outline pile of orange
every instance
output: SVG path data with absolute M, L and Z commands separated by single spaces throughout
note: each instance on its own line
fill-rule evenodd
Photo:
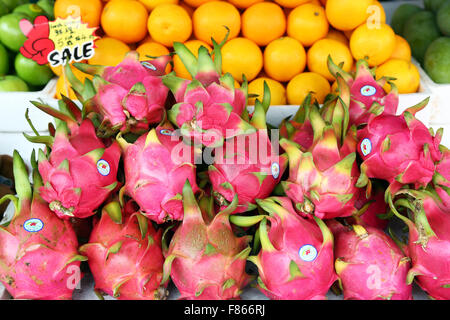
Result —
M 225 25 L 229 30 L 228 39 L 222 48 L 223 70 L 232 74 L 238 86 L 243 80 L 243 74 L 249 82 L 249 93 L 262 94 L 263 80 L 267 81 L 272 93 L 271 105 L 300 104 L 308 93 L 312 91 L 319 104 L 336 86 L 326 65 L 329 54 L 336 64 L 342 64 L 342 68 L 347 71 L 353 70 L 357 59 L 367 59 L 371 67 L 376 67 L 376 77 L 388 76 L 395 77 L 394 82 L 402 93 L 417 92 L 419 85 L 418 69 L 411 62 L 411 49 L 404 39 L 395 35 L 391 27 L 387 24 L 384 9 L 377 0 L 214 0 L 56 0 L 54 16 L 65 17 L 76 12 L 90 27 L 99 27 L 100 40 L 96 41 L 96 54 L 88 63 L 92 64 L 117 65 L 128 51 L 137 50 L 143 59 L 170 53 L 174 42 L 183 42 L 195 55 L 200 45 L 212 50 L 212 38 L 221 43 L 227 32 Z M 191 78 L 179 58 L 174 55 L 173 71 L 180 77 Z M 60 88 L 64 87 L 62 79 Z

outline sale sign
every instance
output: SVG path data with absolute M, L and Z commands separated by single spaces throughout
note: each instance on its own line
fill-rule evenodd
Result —
M 65 19 L 58 18 L 54 21 L 50 21 L 44 16 L 39 16 L 34 20 L 34 24 L 24 18 L 20 23 L 21 31 L 28 37 L 24 44 L 19 51 L 26 57 L 33 60 L 42 65 L 48 63 L 52 66 L 64 65 L 69 63 L 82 61 L 93 57 L 94 53 L 94 41 L 98 38 L 95 34 L 96 28 L 89 28 L 86 23 L 82 22 L 80 17 L 69 17 Z

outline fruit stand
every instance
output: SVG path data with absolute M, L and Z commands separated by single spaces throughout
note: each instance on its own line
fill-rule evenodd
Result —
M 450 271 L 442 267 L 448 259 L 446 222 L 450 222 L 450 19 L 450 0 L 388 1 L 364 0 L 80 0 L 0 0 L 0 156 L 11 157 L 0 162 L 0 221 L 0 257 L 0 299 L 59 299 L 92 300 L 101 299 L 298 300 L 323 299 L 450 300 Z M 50 275 L 44 265 L 61 271 Z M 269 160 L 262 164 L 261 149 Z

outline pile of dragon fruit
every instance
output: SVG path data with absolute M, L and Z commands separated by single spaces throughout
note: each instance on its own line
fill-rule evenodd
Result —
M 78 103 L 63 97 L 55 108 L 35 100 L 33 105 L 55 118 L 48 128 L 49 135 L 25 135 L 28 140 L 43 147 L 31 155 L 29 169 L 19 153 L 13 152 L 16 196 L 7 195 L 0 202 L 11 201 L 14 207 L 14 215 L 0 227 L 0 280 L 14 299 L 71 299 L 83 275 L 91 272 L 97 293 L 121 299 L 164 299 L 168 297 L 171 281 L 182 299 L 238 299 L 247 286 L 256 285 L 268 298 L 296 300 L 325 299 L 330 290 L 348 299 L 413 299 L 412 288 L 414 281 L 433 299 L 450 299 L 450 151 L 440 143 L 443 132 L 430 130 L 414 116 L 428 104 L 426 100 L 397 115 L 398 92 L 388 77 L 377 80 L 365 61 L 357 61 L 355 72 L 345 72 L 329 58 L 328 66 L 338 83 L 338 91 L 328 95 L 324 104 L 319 106 L 309 95 L 293 117 L 283 120 L 278 129 L 269 124 L 266 117 L 270 104 L 270 91 L 267 85 L 252 107 L 247 105 L 248 93 L 246 80 L 236 89 L 233 77 L 221 71 L 221 44 L 214 42 L 213 52 L 201 47 L 196 56 L 179 42 L 173 48 L 192 76 L 192 80 L 177 78 L 174 73 L 164 74 L 172 55 L 141 62 L 136 52 L 131 52 L 115 67 L 75 64 L 81 71 L 94 75 L 82 83 L 74 77 L 69 66 L 65 71 L 78 98 Z M 390 229 L 394 221 L 402 224 L 405 232 L 398 234 Z M 391 85 L 388 93 L 382 88 Z

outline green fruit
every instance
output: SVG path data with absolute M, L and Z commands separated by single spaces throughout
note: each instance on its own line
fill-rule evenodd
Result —
M 6 15 L 5 15 L 0 18 L 0 41 L 9 49 L 13 51 L 18 52 L 21 46 L 23 45 L 27 38 L 22 32 L 19 26 L 20 20 L 25 19 L 29 20 L 28 16 L 22 13 L 11 13 Z
M 25 4 L 29 2 L 30 1 L 24 0 L 0 0 L 0 2 L 1 2 L 6 5 L 9 10 L 10 11 L 11 11 L 21 4 Z
M 36 4 L 42 8 L 45 12 L 49 20 L 51 20 L 51 21 L 55 19 L 54 14 L 54 2 L 56 1 L 50 0 L 38 0 Z
M 419 7 L 419 6 L 411 4 L 406 3 L 401 5 L 395 10 L 395 11 L 391 19 L 391 25 L 395 33 L 399 35 L 403 35 L 403 31 L 404 25 L 408 18 L 414 14 L 418 12 L 424 10 Z
M 450 1 L 447 1 L 440 6 L 437 12 L 436 17 L 437 24 L 442 34 L 446 36 L 450 36 Z
M 2 76 L 8 73 L 9 69 L 9 55 L 7 50 L 4 46 L 0 44 L 0 76 Z
M 48 83 L 52 79 L 54 75 L 51 69 L 48 65 L 40 65 L 33 60 L 25 57 L 19 53 L 16 57 L 14 63 L 15 69 L 18 76 L 30 85 L 35 86 L 42 86 Z
M 424 0 L 424 5 L 425 9 L 431 11 L 436 12 L 441 5 L 448 0 Z
M 0 92 L 6 92 L 25 91 L 29 91 L 28 85 L 21 79 L 18 77 L 14 75 L 8 75 L 4 76 L 0 76 Z
M 13 10 L 13 13 L 22 13 L 27 15 L 30 19 L 33 22 L 37 16 L 45 15 L 45 11 L 39 6 L 36 4 L 22 4 L 24 5 L 20 5 Z
M 0 17 L 9 13 L 10 11 L 8 7 L 2 2 L 0 0 Z
M 430 11 L 421 11 L 412 15 L 406 22 L 404 26 L 403 33 L 403 37 L 406 39 L 410 46 L 412 51 L 412 55 L 421 63 L 423 63 L 424 56 L 427 49 L 431 42 L 440 37 L 440 32 L 436 22 L 434 14 Z
M 450 37 L 440 37 L 432 42 L 428 48 L 425 55 L 424 62 L 424 68 L 432 80 L 437 83 L 450 83 Z

